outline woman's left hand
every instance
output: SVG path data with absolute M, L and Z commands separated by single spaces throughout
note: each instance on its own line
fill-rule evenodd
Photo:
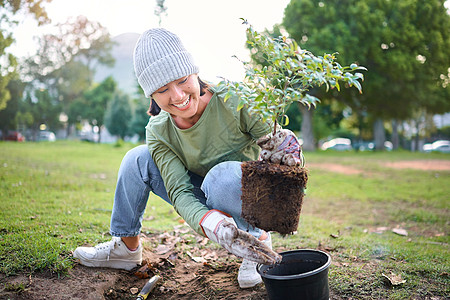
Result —
M 206 236 L 210 239 L 218 243 L 231 253 L 235 255 L 255 262 L 269 265 L 281 262 L 281 256 L 250 234 L 242 230 L 238 229 L 233 219 L 222 212 L 217 210 L 210 210 L 202 219 L 200 223 Z

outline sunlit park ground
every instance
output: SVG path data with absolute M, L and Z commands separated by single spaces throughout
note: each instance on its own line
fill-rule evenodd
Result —
M 309 181 L 298 233 L 287 237 L 273 234 L 274 249 L 289 249 L 308 248 L 321 249 L 330 253 L 333 261 L 329 271 L 330 288 L 336 296 L 346 299 L 447 299 L 450 295 L 449 215 L 450 193 L 450 155 L 439 153 L 414 153 L 403 151 L 387 152 L 317 152 L 305 154 L 309 171 Z M 30 143 L 0 142 L 0 272 L 9 276 L 21 273 L 31 274 L 46 272 L 63 275 L 74 265 L 70 253 L 77 245 L 108 240 L 109 222 L 117 173 L 123 155 L 135 145 L 125 144 L 121 146 L 63 141 L 52 143 Z M 172 209 L 155 196 L 150 196 L 143 227 L 145 231 L 161 232 L 172 229 L 177 218 Z

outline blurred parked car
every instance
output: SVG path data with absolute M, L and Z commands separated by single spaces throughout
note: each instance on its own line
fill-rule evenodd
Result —
M 25 137 L 19 132 L 15 131 L 11 131 L 13 132 L 10 132 L 6 135 L 5 140 L 10 141 L 24 142 L 25 141 Z
M 426 144 L 423 147 L 423 151 L 426 152 L 433 152 L 433 151 L 445 153 L 450 153 L 450 141 L 446 140 L 439 140 L 432 143 Z
M 40 131 L 37 137 L 37 141 L 47 141 L 52 142 L 56 141 L 56 137 L 54 133 L 50 131 Z
M 352 150 L 351 140 L 347 138 L 336 138 L 323 143 L 323 145 L 321 147 L 322 150 L 330 150 L 343 151 L 347 151 Z
M 375 150 L 376 146 L 375 142 L 371 141 L 372 142 L 358 142 L 354 144 L 354 149 L 360 151 L 371 151 Z M 393 150 L 393 146 L 392 142 L 388 141 L 385 141 L 384 144 L 384 150 L 391 151 Z
M 385 141 L 384 144 L 384 149 L 388 151 L 392 151 L 393 149 L 393 143 L 389 141 Z
M 375 143 L 373 142 L 357 142 L 353 144 L 354 149 L 360 151 L 373 151 L 375 147 Z

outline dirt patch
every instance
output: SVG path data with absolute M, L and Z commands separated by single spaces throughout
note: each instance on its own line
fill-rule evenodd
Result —
M 389 168 L 400 169 L 413 169 L 429 171 L 450 171 L 450 160 L 415 160 L 411 161 L 402 161 L 383 163 L 382 165 Z M 331 163 L 308 163 L 308 169 L 311 170 L 315 170 L 315 169 L 347 175 L 356 175 L 360 174 L 369 175 L 371 174 L 361 169 L 356 168 L 339 164 Z
M 384 166 L 397 169 L 412 169 L 440 171 L 450 171 L 450 160 L 416 160 L 414 161 L 401 161 L 385 163 Z

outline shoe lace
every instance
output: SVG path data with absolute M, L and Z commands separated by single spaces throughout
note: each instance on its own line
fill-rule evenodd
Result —
M 112 240 L 107 242 L 101 243 L 95 246 L 95 249 L 98 251 L 107 251 L 107 260 L 109 260 L 110 254 L 112 249 L 113 250 L 115 246 L 115 244 L 120 240 L 117 238 L 113 237 Z

